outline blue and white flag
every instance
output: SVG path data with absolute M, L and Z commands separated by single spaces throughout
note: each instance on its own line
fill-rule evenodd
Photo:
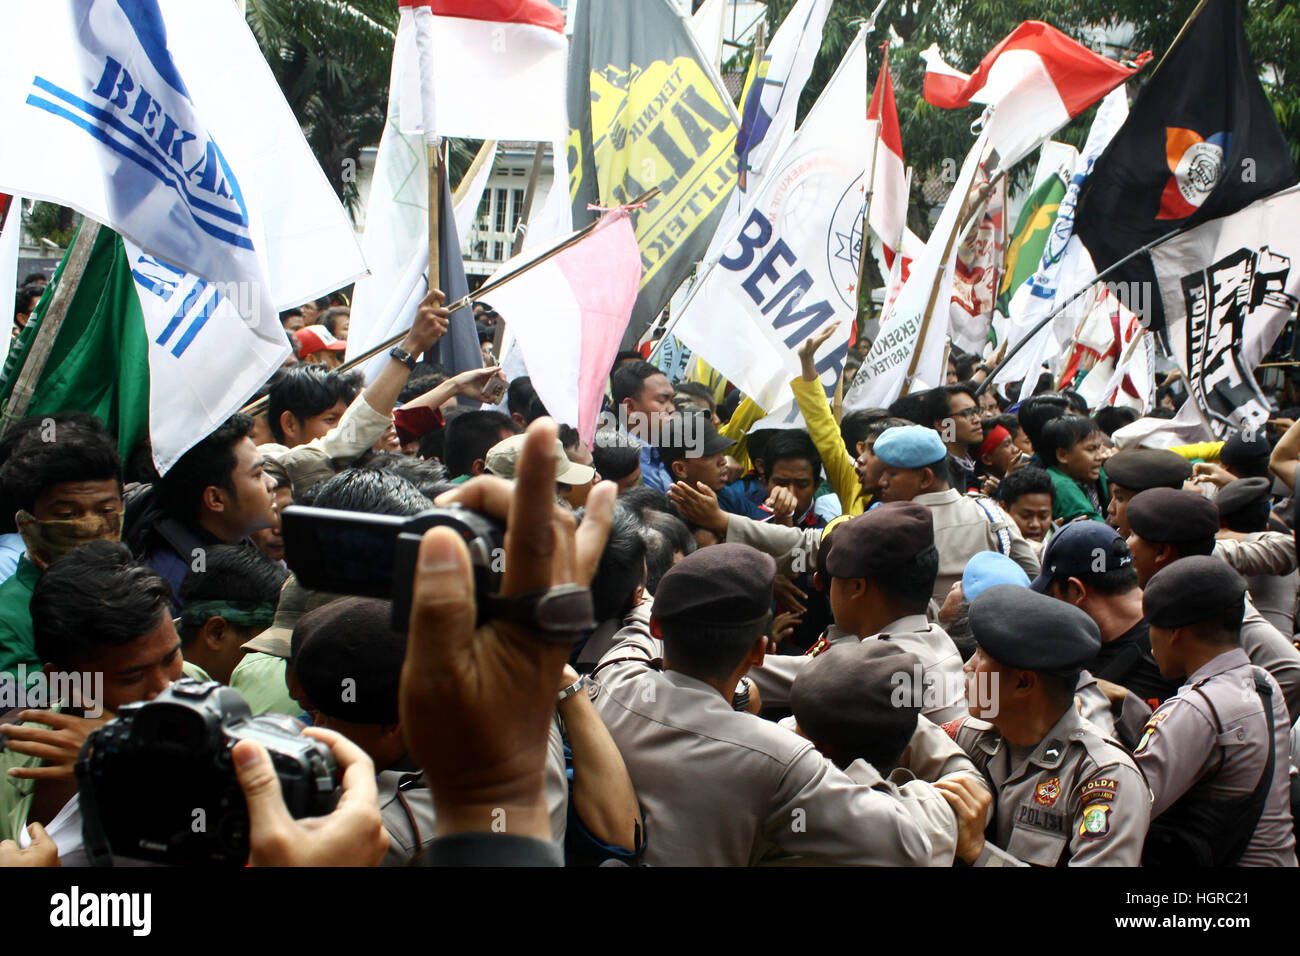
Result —
M 1009 303 L 1008 347 L 1014 347 L 1041 321 L 1070 296 L 1095 281 L 1097 271 L 1086 249 L 1074 235 L 1075 211 L 1081 190 L 1097 159 L 1127 118 L 1128 108 L 1125 89 L 1121 86 L 1107 95 L 1098 109 L 1076 168 L 1062 199 L 1036 272 L 1015 290 Z M 1084 296 L 1036 335 L 1032 341 L 998 371 L 995 382 L 1002 383 L 1036 379 L 1043 364 L 1062 357 L 1075 329 L 1090 312 L 1094 304 L 1093 296 Z
M 186 0 L 49 0 L 12 6 L 6 21 L 13 35 L 40 41 L 13 44 L 0 63 L 0 125 L 23 132 L 23 142 L 0 151 L 0 189 L 68 205 L 111 227 L 143 251 L 219 287 L 252 333 L 269 341 L 283 340 L 277 310 L 341 287 L 365 271 L 350 222 L 306 144 L 296 121 L 235 5 Z

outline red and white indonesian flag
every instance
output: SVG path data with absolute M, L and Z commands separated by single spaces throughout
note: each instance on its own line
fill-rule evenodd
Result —
M 592 233 L 579 242 L 491 293 L 492 306 L 506 319 L 540 398 L 556 421 L 576 426 L 584 443 L 592 444 L 608 375 L 633 310 L 642 277 L 641 255 L 627 211 L 609 212 Z M 528 251 L 503 264 L 496 275 L 505 275 L 539 255 Z
M 408 54 L 404 62 L 430 64 L 423 70 L 407 70 L 400 79 L 402 131 L 480 139 L 554 141 L 567 131 L 565 88 L 567 42 L 564 36 L 564 13 L 545 0 L 399 0 L 401 16 L 396 44 Z
M 903 238 L 908 203 L 906 170 L 903 154 L 900 129 L 886 48 L 879 76 L 868 109 L 868 121 L 879 125 L 879 140 L 875 152 L 869 225 L 881 241 L 886 264 L 892 268 L 895 253 Z
M 1150 52 L 1143 53 L 1132 69 L 1093 52 L 1042 21 L 1026 21 L 985 56 L 974 73 L 966 76 L 945 63 L 936 44 L 922 54 L 926 64 L 924 98 L 933 105 L 951 109 L 978 103 L 992 105 L 994 114 L 988 124 L 990 142 L 997 154 L 997 163 L 989 163 L 990 173 L 999 167 L 1006 170 L 1100 98 L 1137 72 L 1150 58 Z

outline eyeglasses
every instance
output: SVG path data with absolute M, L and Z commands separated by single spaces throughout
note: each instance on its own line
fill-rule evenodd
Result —
M 978 419 L 982 416 L 977 405 L 969 408 L 950 413 L 954 416 L 969 419 Z

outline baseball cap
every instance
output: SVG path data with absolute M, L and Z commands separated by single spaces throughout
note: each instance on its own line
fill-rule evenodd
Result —
M 1039 593 L 1045 593 L 1054 577 L 1085 577 L 1132 565 L 1132 554 L 1126 542 L 1113 527 L 1095 520 L 1082 520 L 1067 524 L 1050 538 L 1042 556 L 1041 572 L 1030 584 L 1030 588 Z
M 493 446 L 488 450 L 485 460 L 485 468 L 490 474 L 503 478 L 514 479 L 519 455 L 527 438 L 527 434 L 518 434 L 510 437 Z M 565 452 L 562 442 L 557 438 L 555 442 L 556 482 L 576 486 L 584 485 L 592 481 L 595 475 L 595 469 L 590 466 L 580 464 L 570 461 Z
M 305 326 L 294 333 L 298 349 L 298 357 L 303 358 L 321 350 L 340 351 L 345 350 L 347 346 L 346 340 L 337 339 L 324 325 Z

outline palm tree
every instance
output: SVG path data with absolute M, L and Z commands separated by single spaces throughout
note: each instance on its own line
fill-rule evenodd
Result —
M 246 19 L 327 178 L 349 210 L 354 212 L 360 200 L 354 176 L 362 147 L 377 144 L 386 116 L 390 67 L 398 16 L 395 0 L 247 0 Z

